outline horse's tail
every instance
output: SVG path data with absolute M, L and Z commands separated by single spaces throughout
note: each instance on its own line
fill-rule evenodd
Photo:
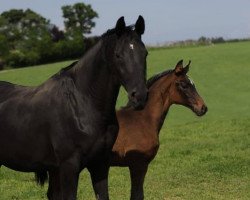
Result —
M 43 170 L 35 172 L 35 179 L 38 185 L 39 184 L 41 186 L 45 185 L 44 184 L 48 179 L 48 172 L 46 170 Z

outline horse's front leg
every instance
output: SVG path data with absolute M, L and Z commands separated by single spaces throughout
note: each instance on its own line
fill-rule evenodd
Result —
M 93 187 L 96 197 L 97 200 L 109 200 L 108 187 L 108 177 L 109 167 L 107 163 L 106 164 L 102 163 L 96 163 L 96 165 L 94 166 L 88 167 L 88 169 L 90 173 Z
M 54 170 L 49 170 L 49 182 L 48 187 L 47 196 L 49 200 L 58 200 L 63 199 L 63 196 L 62 195 L 60 182 L 59 169 L 52 169 Z
M 147 172 L 148 166 L 148 164 L 146 163 L 140 163 L 142 164 L 137 163 L 139 164 L 129 166 L 131 181 L 131 195 L 130 199 L 133 200 L 143 200 L 144 198 L 144 193 L 143 189 L 144 179 Z
M 47 194 L 49 200 L 76 200 L 77 194 L 77 189 L 80 170 L 79 169 L 79 163 L 70 160 L 64 162 L 57 168 L 49 171 L 49 186 Z
M 104 151 L 102 156 L 100 160 L 89 166 L 88 165 L 88 169 L 90 173 L 93 187 L 96 197 L 97 200 L 107 200 L 109 199 L 108 188 L 108 175 L 110 166 L 110 162 L 109 162 L 112 149 L 112 148 L 117 137 L 118 132 L 119 128 L 118 123 L 108 126 L 108 128 L 105 134 L 107 135 L 105 143 L 106 148 Z

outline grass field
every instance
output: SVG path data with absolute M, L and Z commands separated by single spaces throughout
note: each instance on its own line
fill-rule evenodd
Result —
M 149 51 L 148 64 L 148 77 L 176 65 L 177 61 L 183 58 L 186 62 L 191 59 L 190 75 L 194 81 L 199 92 L 206 102 L 208 109 L 207 115 L 199 119 L 189 110 L 180 106 L 172 106 L 160 134 L 161 145 L 157 156 L 150 166 L 145 183 L 145 200 L 174 200 L 185 199 L 189 200 L 218 199 L 232 200 L 237 199 L 250 199 L 250 82 L 250 42 L 242 42 L 189 48 L 159 49 Z M 46 199 L 46 192 L 47 184 L 43 189 L 35 185 L 33 174 L 15 172 L 3 167 L 0 170 L 0 200 L 7 200 L 12 199 L 27 200 Z M 0 72 L 0 80 L 5 80 L 24 85 L 36 85 L 42 82 L 54 73 L 72 61 L 64 62 L 35 67 L 4 71 Z M 112 168 L 110 172 L 110 199 L 121 200 L 129 199 L 130 185 L 129 173 L 127 168 Z M 78 195 L 78 199 L 95 200 L 87 171 L 85 170 L 81 175 Z M 118 101 L 117 107 L 124 105 L 126 101 L 126 93 L 122 91 Z

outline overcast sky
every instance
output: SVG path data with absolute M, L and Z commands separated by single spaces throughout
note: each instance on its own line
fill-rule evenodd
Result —
M 96 26 L 93 30 L 92 35 L 100 35 L 108 29 L 114 27 L 117 19 L 121 16 L 125 16 L 125 20 L 127 24 L 131 24 L 135 22 L 140 13 L 145 19 L 146 23 L 146 31 L 143 39 L 146 44 L 160 44 L 171 41 L 190 39 L 197 39 L 201 36 L 213 37 L 217 37 L 221 36 L 227 39 L 232 38 L 241 38 L 250 37 L 250 0 L 88 0 L 84 1 L 76 0 L 0 0 L 0 12 L 11 9 L 11 8 L 22 9 L 30 8 L 36 12 L 49 19 L 54 24 L 63 29 L 63 21 L 61 9 L 61 5 L 73 4 L 77 2 L 83 2 L 92 5 L 93 9 L 99 14 L 99 18 L 95 20 L 96 22 Z

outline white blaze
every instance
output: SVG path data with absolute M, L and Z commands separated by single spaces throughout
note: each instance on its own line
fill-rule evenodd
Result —
M 134 44 L 130 43 L 129 46 L 129 48 L 133 50 L 134 48 Z

